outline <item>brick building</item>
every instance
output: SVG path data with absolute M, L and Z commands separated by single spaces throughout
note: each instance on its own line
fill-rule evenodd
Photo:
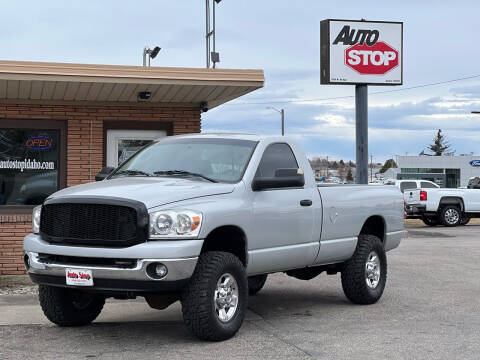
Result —
M 31 231 L 31 213 L 34 206 L 41 203 L 48 195 L 64 187 L 92 181 L 100 169 L 105 165 L 116 166 L 139 148 L 156 138 L 172 135 L 201 132 L 201 109 L 209 109 L 241 96 L 263 86 L 264 78 L 262 70 L 255 70 L 171 68 L 0 61 L 0 274 L 19 274 L 24 272 L 22 242 L 24 235 Z

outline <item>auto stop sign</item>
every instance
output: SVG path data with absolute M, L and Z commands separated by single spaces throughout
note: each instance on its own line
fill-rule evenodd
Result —
M 400 22 L 377 22 L 342 20 L 323 20 L 321 24 L 321 84 L 361 84 L 384 85 L 401 85 L 403 81 L 402 62 L 402 47 L 403 43 L 402 34 L 404 25 Z

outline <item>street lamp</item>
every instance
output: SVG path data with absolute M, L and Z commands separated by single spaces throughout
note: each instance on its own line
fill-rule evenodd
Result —
M 267 109 L 270 109 L 276 111 L 281 114 L 281 131 L 283 137 L 284 135 L 284 109 L 279 110 L 273 107 L 267 107 Z
M 145 47 L 143 50 L 143 66 L 147 66 L 146 64 L 147 54 L 148 56 L 148 66 L 150 66 L 150 62 L 152 58 L 153 59 L 157 56 L 161 49 L 161 48 L 157 46 L 152 49 Z

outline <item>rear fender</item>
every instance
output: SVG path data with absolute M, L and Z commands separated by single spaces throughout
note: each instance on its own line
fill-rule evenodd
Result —
M 466 209 L 465 208 L 463 200 L 461 197 L 442 197 L 440 200 L 438 210 L 439 212 L 443 207 L 451 205 L 458 206 L 462 212 Z

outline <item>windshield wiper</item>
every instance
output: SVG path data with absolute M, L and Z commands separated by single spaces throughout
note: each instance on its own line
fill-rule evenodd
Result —
M 130 175 L 137 175 L 152 176 L 152 174 L 140 170 L 134 169 L 124 169 L 126 170 L 122 170 L 112 175 L 119 175 L 123 174 Z
M 163 170 L 161 171 L 157 171 L 153 172 L 154 175 L 161 176 L 168 175 L 166 176 L 173 175 L 184 175 L 188 176 L 199 177 L 214 183 L 217 183 L 218 181 L 202 174 L 192 172 L 184 170 Z

